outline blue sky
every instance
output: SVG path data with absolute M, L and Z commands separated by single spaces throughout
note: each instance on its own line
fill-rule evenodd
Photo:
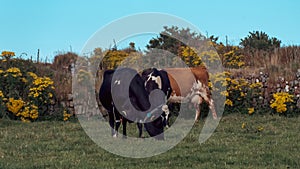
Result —
M 38 49 L 40 49 L 40 55 L 43 59 L 47 58 L 51 60 L 59 52 L 66 52 L 71 50 L 74 52 L 79 53 L 87 40 L 98 30 L 111 22 L 116 20 L 122 17 L 138 13 L 149 12 L 160 12 L 177 16 L 184 19 L 193 24 L 204 34 L 219 36 L 220 40 L 224 42 L 227 34 L 230 44 L 238 44 L 241 38 L 247 36 L 249 31 L 259 30 L 265 32 L 271 36 L 276 37 L 282 41 L 284 45 L 300 45 L 300 21 L 300 1 L 294 0 L 288 0 L 284 1 L 280 0 L 265 1 L 257 0 L 248 1 L 236 0 L 212 0 L 208 1 L 192 0 L 188 1 L 178 0 L 127 0 L 101 1 L 97 0 L 93 1 L 59 0 L 44 1 L 28 0 L 0 0 L 0 19 L 1 23 L 0 30 L 0 51 L 7 50 L 15 52 L 17 57 L 24 52 L 31 56 L 35 57 Z

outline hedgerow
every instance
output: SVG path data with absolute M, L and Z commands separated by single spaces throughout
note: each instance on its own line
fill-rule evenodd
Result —
M 17 59 L 12 58 L 15 54 L 14 52 L 4 51 L 1 53 L 0 66 L 0 79 L 1 83 L 0 88 L 0 118 L 7 118 L 16 120 L 20 120 L 24 122 L 30 122 L 47 119 L 52 119 L 57 116 L 62 120 L 64 119 L 63 110 L 55 109 L 55 89 L 53 80 L 49 77 L 45 75 L 41 76 L 41 72 L 48 72 L 46 71 L 36 71 L 41 69 L 41 67 L 35 67 L 38 65 L 29 60 Z

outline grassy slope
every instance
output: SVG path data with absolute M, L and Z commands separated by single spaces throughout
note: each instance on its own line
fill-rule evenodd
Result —
M 163 154 L 151 158 L 137 159 L 124 158 L 107 152 L 92 142 L 82 129 L 79 123 L 63 122 L 39 122 L 26 124 L 19 122 L 0 120 L 0 168 L 144 168 L 240 168 L 300 168 L 300 138 L 299 134 L 300 128 L 300 118 L 287 118 L 275 116 L 257 116 L 229 115 L 222 119 L 216 131 L 210 139 L 201 145 L 198 142 L 198 138 L 203 121 L 195 126 L 188 136 L 177 146 L 171 150 Z M 247 127 L 242 130 L 241 126 L 244 121 Z M 136 130 L 135 125 L 131 125 L 131 130 Z M 258 127 L 263 127 L 262 131 L 257 130 Z

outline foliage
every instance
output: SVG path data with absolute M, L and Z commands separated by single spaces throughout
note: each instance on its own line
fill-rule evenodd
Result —
M 180 28 L 174 26 L 172 27 L 164 27 L 164 31 L 160 33 L 159 37 L 151 39 L 146 47 L 149 49 L 145 52 L 150 56 L 150 61 L 154 55 L 156 58 L 158 55 L 153 53 L 154 49 L 158 50 L 157 52 L 164 57 L 157 58 L 157 61 L 153 62 L 163 62 L 167 67 L 171 67 L 181 66 L 182 60 L 187 66 L 192 67 L 200 65 L 205 65 L 210 67 L 215 68 L 214 66 L 219 65 L 219 61 L 220 59 L 215 49 L 218 37 L 212 36 L 208 38 L 202 35 L 195 32 L 188 28 L 184 28 L 178 29 Z M 166 54 L 160 54 L 164 52 Z M 150 52 L 153 55 L 149 55 Z
M 63 112 L 63 120 L 65 121 L 69 120 L 72 115 L 69 111 L 68 113 L 68 110 L 65 109 Z
M 8 60 L 14 56 L 15 56 L 15 53 L 10 51 L 2 51 L 1 56 L 1 57 L 7 61 Z
M 181 58 L 189 67 L 198 66 L 202 64 L 201 56 L 198 55 L 196 51 L 195 53 L 195 49 L 193 49 L 190 47 L 186 46 L 182 46 L 181 49 L 182 50 L 181 54 Z
M 240 49 L 236 46 L 233 46 L 231 50 L 228 52 L 224 53 L 224 61 L 223 65 L 227 68 L 242 68 L 245 64 L 244 57 L 239 50 Z
M 102 61 L 102 65 L 104 69 L 114 69 L 118 67 L 122 62 L 124 60 L 129 56 L 129 53 L 126 52 L 121 50 L 110 50 L 108 51 L 107 51 Z
M 166 26 L 165 26 L 163 31 L 160 33 L 159 37 L 151 39 L 149 42 L 150 43 L 146 46 L 148 50 L 152 48 L 167 50 L 177 56 L 180 54 L 180 47 L 184 46 L 188 46 L 187 42 L 193 40 L 200 41 L 205 39 L 206 38 L 202 35 L 198 35 L 197 33 L 193 32 L 188 28 L 184 29 L 185 28 L 179 29 L 178 27 L 174 26 L 173 26 L 170 28 Z
M 273 98 L 270 102 L 270 107 L 276 111 L 276 113 L 283 114 L 285 115 L 289 114 L 293 115 L 296 107 L 293 103 L 295 103 L 294 98 L 294 96 L 286 92 L 277 92 L 277 93 L 272 94 Z
M 249 35 L 243 39 L 241 39 L 240 45 L 244 47 L 245 48 L 251 49 L 266 50 L 271 50 L 280 47 L 281 41 L 274 37 L 270 38 L 265 32 L 260 31 L 252 31 L 254 32 L 249 32 Z
M 4 118 L 16 119 L 21 120 L 25 122 L 35 121 L 51 115 L 50 107 L 54 105 L 53 99 L 54 95 L 54 84 L 53 80 L 48 77 L 41 77 L 34 73 L 26 70 L 30 69 L 33 70 L 38 70 L 29 62 L 19 62 L 23 64 L 16 64 L 17 62 L 22 60 L 17 60 L 10 58 L 10 62 L 3 62 L 3 60 L 0 60 L 0 78 L 1 82 L 0 89 L 0 109 L 1 111 L 0 118 L 6 117 Z M 17 65 L 20 67 L 10 67 L 13 65 Z
M 210 75 L 210 79 L 213 86 L 212 85 L 212 90 L 219 92 L 220 92 L 220 94 L 226 97 L 225 103 L 225 114 L 238 112 L 245 113 L 251 115 L 256 111 L 260 109 L 261 109 L 260 99 L 262 95 L 261 89 L 262 85 L 260 82 L 250 83 L 245 79 L 243 78 L 235 78 L 231 76 L 230 72 L 222 72 L 224 73 L 219 73 L 214 75 Z M 225 87 L 227 89 L 224 91 L 220 91 L 221 86 Z

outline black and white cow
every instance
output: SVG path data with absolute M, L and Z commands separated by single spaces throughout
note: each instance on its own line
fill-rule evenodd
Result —
M 145 87 L 148 93 L 150 93 L 153 91 L 158 89 L 159 90 L 163 91 L 165 97 L 164 98 L 165 105 L 162 108 L 163 112 L 162 118 L 164 118 L 163 122 L 164 124 L 164 126 L 169 126 L 169 122 L 168 120 L 170 113 L 169 115 L 169 110 L 167 105 L 166 104 L 166 103 L 170 96 L 172 92 L 171 84 L 170 83 L 167 72 L 163 70 L 159 70 L 155 68 L 150 68 L 145 70 L 141 73 L 142 75 L 142 77 L 145 82 Z
M 152 96 L 145 90 L 144 81 L 137 72 L 138 71 L 128 68 L 122 68 L 115 70 L 108 70 L 104 72 L 103 78 L 103 82 L 100 88 L 99 95 L 100 101 L 105 108 L 108 112 L 109 116 L 109 123 L 112 129 L 112 134 L 115 138 L 117 135 L 119 126 L 122 118 L 123 130 L 123 136 L 126 137 L 126 127 L 127 121 L 132 122 L 138 122 L 145 123 L 145 127 L 150 136 L 160 140 L 164 139 L 163 130 L 163 124 L 158 121 L 163 121 L 159 115 L 161 113 L 156 107 L 163 103 L 162 94 L 156 94 Z M 139 132 L 139 137 L 141 137 L 142 129 L 141 125 L 138 124 Z

